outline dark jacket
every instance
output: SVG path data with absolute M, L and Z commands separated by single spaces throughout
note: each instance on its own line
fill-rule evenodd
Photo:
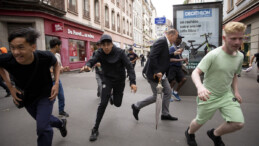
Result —
M 162 37 L 157 40 L 156 40 L 151 48 L 150 54 L 147 62 L 143 70 L 143 73 L 146 74 L 147 78 L 154 81 L 158 82 L 158 80 L 156 77 L 154 80 L 154 74 L 161 72 L 163 75 L 168 73 L 170 60 L 169 55 L 169 50 L 167 41 L 166 37 Z
M 103 73 L 104 80 L 108 80 L 114 82 L 118 82 L 125 81 L 126 77 L 126 74 L 125 69 L 126 67 L 129 76 L 130 84 L 136 84 L 136 79 L 135 72 L 128 58 L 122 49 L 118 48 L 114 45 L 111 52 L 109 54 L 105 54 L 101 48 L 96 51 L 95 54 L 92 59 L 89 60 L 86 64 L 87 66 L 92 67 L 98 62 L 100 62 Z

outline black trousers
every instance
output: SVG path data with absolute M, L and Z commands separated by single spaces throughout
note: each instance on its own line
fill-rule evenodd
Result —
M 8 88 L 4 82 L 3 81 L 2 77 L 0 75 L 0 86 L 4 88 L 6 91 L 6 93 L 10 93 L 10 92 Z
M 96 122 L 94 128 L 94 129 L 98 129 L 103 116 L 107 106 L 110 98 L 111 98 L 111 92 L 113 89 L 113 102 L 116 107 L 120 107 L 122 102 L 124 89 L 125 87 L 125 80 L 124 80 L 120 82 L 116 82 L 116 83 L 108 81 L 104 79 L 102 87 L 102 90 L 101 101 L 98 107 L 97 112 Z

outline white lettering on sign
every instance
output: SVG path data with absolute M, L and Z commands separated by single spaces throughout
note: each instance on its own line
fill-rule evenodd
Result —
M 94 35 L 85 33 L 79 32 L 75 30 L 67 29 L 68 30 L 68 34 L 79 36 L 83 37 L 90 38 L 94 39 Z

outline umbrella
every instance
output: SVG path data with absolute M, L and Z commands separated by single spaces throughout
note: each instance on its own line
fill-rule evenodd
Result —
M 159 80 L 159 82 L 156 88 L 157 92 L 156 105 L 156 117 L 155 115 L 156 119 L 156 130 L 158 126 L 159 116 L 161 111 L 162 105 L 162 95 L 163 87 L 161 83 L 161 80 Z M 160 93 L 160 97 L 159 95 Z

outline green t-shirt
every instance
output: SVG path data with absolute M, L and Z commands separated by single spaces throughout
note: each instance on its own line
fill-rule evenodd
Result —
M 219 47 L 209 52 L 201 61 L 198 65 L 197 67 L 204 73 L 204 78 L 203 83 L 206 89 L 207 88 L 212 94 L 212 96 L 218 96 L 222 95 L 227 92 L 232 90 L 231 83 L 232 85 L 233 78 L 235 74 L 240 74 L 242 67 L 243 58 L 243 54 L 241 52 L 237 51 L 238 53 L 234 56 L 230 55 L 223 51 L 222 47 Z

